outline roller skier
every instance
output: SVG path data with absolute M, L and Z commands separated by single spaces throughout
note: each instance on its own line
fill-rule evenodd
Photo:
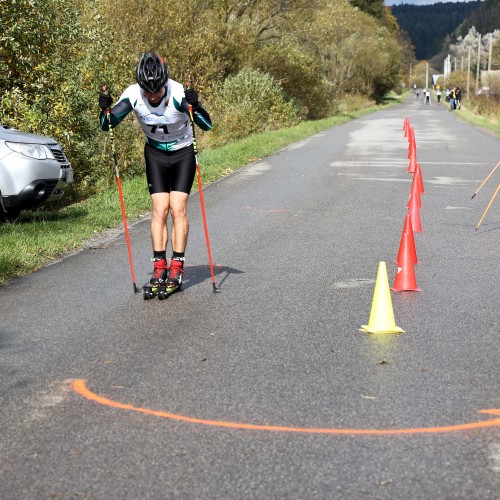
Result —
M 188 200 L 196 172 L 196 161 L 193 146 L 193 133 L 189 112 L 189 105 L 192 109 L 194 122 L 203 130 L 208 131 L 213 127 L 209 114 L 200 104 L 197 91 L 191 88 L 185 90 L 181 84 L 169 78 L 167 65 L 157 52 L 148 52 L 142 54 L 136 69 L 136 83 L 127 88 L 112 108 L 113 99 L 108 91 L 102 91 L 99 97 L 100 115 L 100 128 L 104 131 L 109 130 L 109 119 L 113 129 L 133 110 L 146 138 L 144 152 L 146 167 L 146 177 L 152 202 L 151 236 L 153 251 L 153 276 L 143 290 L 144 299 L 149 299 L 157 295 L 160 300 L 181 289 L 184 271 L 185 252 L 188 238 L 189 224 L 187 213 Z M 167 220 L 169 213 L 172 220 L 172 232 L 171 237 L 172 255 L 169 265 L 166 256 L 168 239 Z

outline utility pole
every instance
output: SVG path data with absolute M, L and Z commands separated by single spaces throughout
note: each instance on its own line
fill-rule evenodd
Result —
M 488 68 L 488 72 L 491 71 L 492 50 L 493 42 L 493 33 L 491 33 L 490 36 L 489 51 Z
M 477 64 L 476 83 L 476 94 L 480 93 L 479 92 L 479 87 L 480 67 L 480 63 L 481 43 L 481 34 L 479 34 L 478 37 L 478 51 Z
M 428 89 L 428 63 L 426 63 L 426 87 L 424 88 Z
M 470 72 L 471 54 L 471 48 L 469 45 L 468 50 L 468 56 L 467 75 L 467 100 L 469 100 L 470 82 Z

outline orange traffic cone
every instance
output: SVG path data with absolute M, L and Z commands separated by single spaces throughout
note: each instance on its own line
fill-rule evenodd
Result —
M 409 208 L 410 206 L 410 200 L 413 195 L 415 199 L 419 209 L 422 205 L 421 206 L 420 190 L 418 184 L 418 180 L 415 175 L 415 171 L 413 178 L 411 187 L 410 191 L 410 195 L 408 201 L 407 207 Z
M 410 126 L 409 128 L 408 137 L 408 159 L 410 159 L 415 145 L 414 140 L 414 131 L 413 127 Z
M 414 173 L 417 159 L 416 158 L 416 147 L 414 143 L 413 146 L 411 149 L 410 160 L 408 166 L 407 172 L 410 173 Z
M 409 133 L 408 140 L 411 144 L 413 148 L 416 145 L 415 140 L 415 132 L 413 127 L 409 127 Z
M 405 218 L 405 221 L 402 234 L 398 253 L 397 258 L 395 262 L 398 266 L 401 266 L 403 262 L 403 258 L 404 254 L 408 251 L 407 247 L 409 246 L 409 251 L 412 258 L 412 262 L 415 264 L 419 264 L 418 258 L 417 256 L 415 242 L 413 232 L 411 225 L 411 219 L 408 213 Z
M 414 255 L 414 260 L 415 264 L 419 264 L 418 257 L 417 257 L 415 241 L 413 231 L 411 219 L 409 214 L 407 213 L 406 217 L 405 215 L 405 220 L 403 228 L 403 233 L 407 233 L 409 236 L 410 246 L 412 251 L 412 255 Z
M 408 206 L 413 232 L 422 232 L 422 229 L 420 217 L 418 204 L 414 196 L 410 195 L 409 206 Z
M 417 176 L 417 181 L 419 189 L 420 194 L 425 194 L 425 191 L 423 181 L 421 168 L 419 163 L 417 163 L 416 166 L 415 174 L 413 174 Z
M 404 244 L 404 251 L 398 264 L 394 285 L 392 289 L 394 291 L 421 291 L 417 286 L 413 260 L 408 239 L 408 234 L 403 234 L 403 240 L 406 240 Z
M 407 137 L 408 135 L 408 128 L 409 122 L 408 117 L 405 117 L 403 125 L 404 137 Z

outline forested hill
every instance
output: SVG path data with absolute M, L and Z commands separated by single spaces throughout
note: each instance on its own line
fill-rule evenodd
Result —
M 444 41 L 447 35 L 451 35 L 457 28 L 472 12 L 480 7 L 482 1 L 473 1 L 469 2 L 461 2 L 439 3 L 420 6 L 403 4 L 392 6 L 392 13 L 396 18 L 400 27 L 408 33 L 415 48 L 415 55 L 418 60 L 428 60 L 440 52 Z

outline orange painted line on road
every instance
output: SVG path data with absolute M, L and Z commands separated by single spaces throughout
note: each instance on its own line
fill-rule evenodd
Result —
M 111 408 L 133 411 L 158 417 L 167 418 L 172 420 L 202 425 L 243 430 L 267 431 L 318 434 L 341 435 L 399 435 L 445 433 L 500 426 L 500 418 L 486 421 L 438 427 L 391 429 L 351 429 L 292 427 L 284 426 L 266 425 L 210 420 L 185 416 L 164 411 L 160 411 L 137 407 L 128 404 L 120 403 L 94 393 L 87 388 L 85 380 L 79 379 L 73 381 L 71 385 L 74 391 L 89 400 Z M 496 415 L 500 417 L 500 409 L 492 409 L 488 410 L 481 410 L 480 413 Z

